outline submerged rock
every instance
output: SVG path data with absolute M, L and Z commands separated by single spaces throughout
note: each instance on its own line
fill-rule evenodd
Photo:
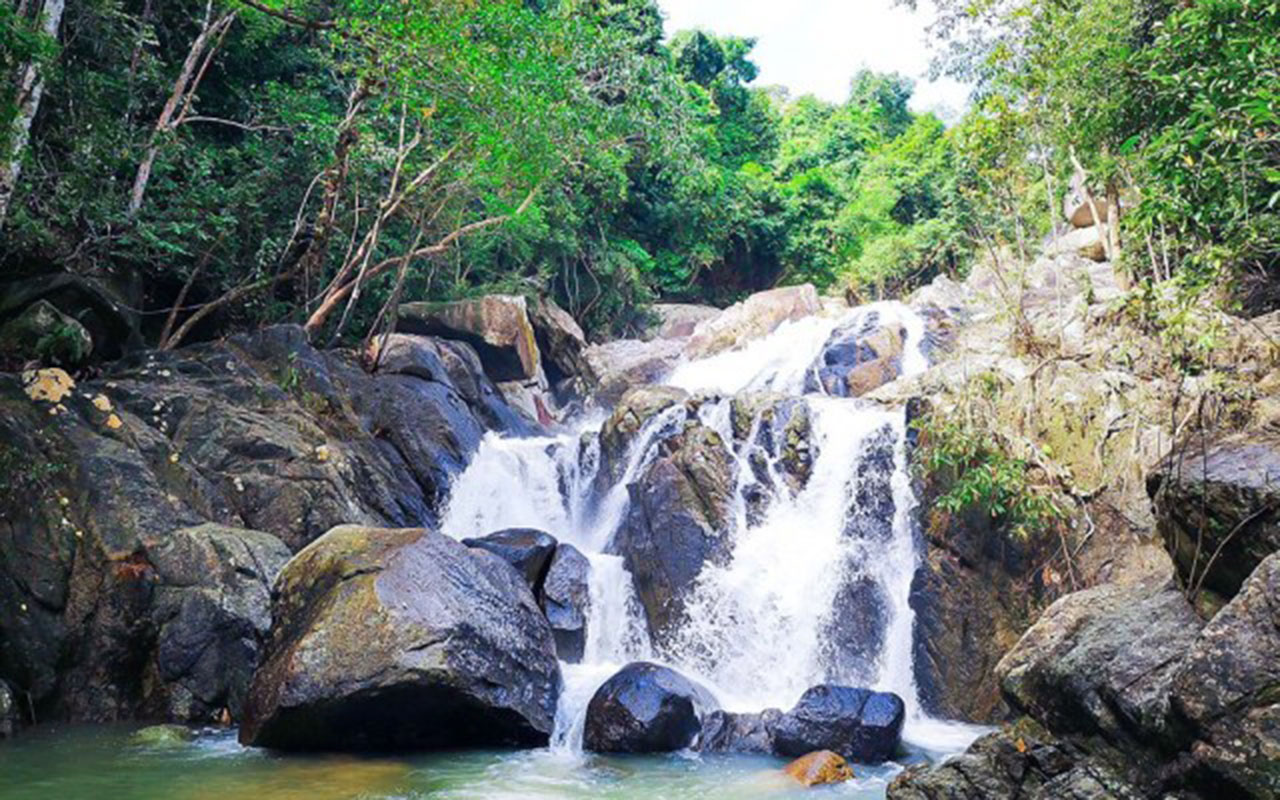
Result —
M 558 658 L 568 663 L 579 663 L 583 659 L 587 635 L 587 624 L 590 602 L 589 582 L 591 562 L 578 550 L 570 544 L 561 544 L 556 549 L 548 568 L 539 599 L 554 636 Z
M 838 754 L 828 750 L 821 750 L 800 757 L 783 768 L 783 772 L 806 787 L 841 783 L 855 778 L 854 772 L 845 759 Z
M 703 716 L 719 706 L 713 696 L 702 686 L 669 668 L 647 662 L 634 662 L 626 666 L 603 684 L 592 697 L 587 710 L 584 733 L 584 748 L 597 752 L 630 753 L 672 752 L 691 746 L 701 729 Z
M 1263 431 L 1253 431 L 1209 443 L 1203 448 L 1193 439 L 1157 467 L 1148 480 L 1148 491 L 1152 494 L 1159 529 L 1185 583 L 1193 581 L 1230 599 L 1261 561 L 1280 548 L 1280 435 Z
M 795 706 L 781 717 L 774 727 L 775 751 L 781 755 L 796 757 L 817 750 L 832 750 L 849 759 L 867 763 L 878 763 L 890 759 L 896 752 L 905 718 L 905 705 L 897 695 L 850 687 L 831 685 L 820 685 L 807 690 Z
M 541 369 L 540 354 L 525 297 L 510 295 L 489 295 L 479 298 L 449 302 L 418 302 L 401 304 L 396 329 L 405 332 L 465 341 L 477 350 L 488 375 L 495 381 L 523 380 L 537 377 Z
M 264 661 L 253 679 L 239 736 L 245 744 L 290 750 L 347 750 L 432 749 L 477 746 L 542 746 L 549 740 L 561 681 L 551 631 L 526 584 L 515 571 L 491 553 L 469 549 L 448 537 L 421 529 L 384 530 L 341 525 L 303 550 L 286 565 L 278 580 L 272 634 Z
M 187 726 L 172 724 L 162 724 L 145 727 L 133 733 L 130 739 L 131 743 L 141 746 L 155 748 L 170 748 L 179 747 L 190 743 L 196 739 L 196 732 Z
M 492 553 L 513 566 L 524 578 L 535 596 L 539 592 L 549 564 L 557 546 L 556 539 L 543 531 L 527 528 L 512 528 L 489 534 L 483 537 L 462 539 L 462 543 L 468 547 L 481 549 Z

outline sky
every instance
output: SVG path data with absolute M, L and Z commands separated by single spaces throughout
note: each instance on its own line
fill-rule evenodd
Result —
M 762 71 L 754 85 L 763 86 L 780 84 L 789 88 L 793 96 L 809 93 L 836 102 L 846 99 L 850 77 L 864 66 L 880 72 L 899 72 L 917 81 L 912 106 L 916 111 L 935 110 L 945 118 L 953 118 L 965 105 L 967 89 L 950 78 L 930 83 L 925 75 L 931 55 L 924 31 L 931 17 L 932 6 L 924 0 L 916 12 L 894 5 L 894 0 L 658 0 L 667 18 L 667 33 L 697 27 L 720 34 L 756 37 L 758 41 L 751 57 Z

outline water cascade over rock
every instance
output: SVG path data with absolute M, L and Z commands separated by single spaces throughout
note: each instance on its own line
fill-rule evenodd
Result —
M 880 382 L 926 370 L 924 320 L 901 303 L 881 303 L 833 315 L 800 316 L 742 347 L 679 363 L 660 384 L 632 390 L 621 396 L 609 417 L 586 415 L 577 427 L 544 437 L 487 436 L 468 468 L 455 481 L 440 529 L 458 540 L 516 527 L 550 531 L 588 566 L 569 564 L 568 582 L 546 579 L 542 597 L 557 629 L 564 678 L 551 745 L 575 751 L 600 732 L 591 712 L 637 662 L 652 662 L 675 682 L 702 687 L 715 699 L 696 704 L 702 728 L 697 741 L 670 743 L 670 750 L 690 744 L 707 752 L 755 752 L 797 756 L 822 748 L 871 762 L 893 757 L 899 737 L 944 749 L 965 745 L 974 732 L 930 720 L 920 709 L 913 674 L 910 587 L 919 559 L 904 410 L 857 399 Z M 833 692 L 858 707 L 836 721 L 799 713 Z M 567 604 L 553 593 L 570 596 L 575 579 L 587 596 Z M 872 361 L 876 373 L 848 377 Z M 691 722 L 681 716 L 680 738 Z

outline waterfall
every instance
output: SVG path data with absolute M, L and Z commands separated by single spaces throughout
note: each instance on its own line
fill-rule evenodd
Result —
M 690 413 L 680 404 L 651 418 L 633 439 L 620 481 L 600 492 L 599 417 L 582 420 L 573 432 L 549 437 L 506 439 L 490 434 L 453 488 L 441 530 L 457 538 L 482 535 L 508 527 L 537 527 L 582 550 L 591 563 L 587 643 L 583 664 L 564 665 L 565 688 L 560 701 L 552 747 L 579 751 L 586 705 L 597 687 L 625 663 L 638 659 L 663 660 L 711 688 L 726 709 L 745 711 L 790 707 L 812 684 L 838 682 L 897 692 L 908 706 L 904 739 L 931 750 L 961 749 L 976 733 L 972 728 L 933 721 L 921 710 L 914 678 L 910 585 L 920 557 L 913 512 L 916 504 L 909 474 L 904 410 L 824 394 L 812 371 L 834 331 L 894 323 L 905 333 L 900 372 L 906 376 L 926 370 L 923 320 L 900 303 L 876 303 L 837 317 L 811 317 L 788 323 L 742 349 L 678 366 L 665 383 L 704 397 L 696 412 L 698 421 L 732 443 L 731 402 L 737 392 L 766 390 L 795 398 L 808 410 L 815 456 L 807 481 L 796 489 L 783 479 L 777 453 L 756 447 L 759 417 L 746 439 L 735 443 L 731 555 L 721 563 L 704 565 L 687 600 L 683 622 L 659 655 L 649 640 L 644 615 L 621 557 L 604 552 L 627 514 L 628 487 L 653 459 L 662 441 L 681 429 Z

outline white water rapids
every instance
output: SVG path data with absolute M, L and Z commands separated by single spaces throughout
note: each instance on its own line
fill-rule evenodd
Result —
M 742 349 L 678 366 L 665 383 L 711 398 L 699 407 L 698 418 L 731 445 L 730 404 L 733 394 L 764 389 L 803 399 L 810 413 L 815 457 L 809 479 L 798 492 L 789 490 L 770 461 L 771 497 L 763 514 L 749 515 L 746 493 L 754 481 L 744 442 L 736 455 L 736 497 L 731 535 L 732 555 L 723 565 L 707 564 L 698 578 L 674 643 L 663 650 L 663 661 L 710 687 L 727 711 L 787 710 L 812 685 L 826 682 L 866 686 L 899 694 L 908 708 L 903 740 L 937 755 L 962 750 L 980 730 L 931 718 L 921 709 L 914 677 L 910 586 L 920 558 L 912 517 L 916 503 L 908 471 L 904 411 L 805 391 L 806 377 L 833 331 L 875 315 L 881 324 L 899 324 L 907 333 L 901 362 L 904 376 L 926 370 L 923 320 L 901 303 L 881 303 L 852 310 L 842 317 L 811 317 L 786 324 Z M 680 428 L 688 412 L 679 405 L 656 416 L 634 437 L 623 477 L 602 497 L 592 497 L 599 457 L 596 435 L 602 419 L 583 419 L 571 433 L 519 440 L 488 434 L 470 465 L 454 484 L 441 529 L 457 539 L 515 527 L 539 528 L 580 549 L 591 563 L 586 652 L 581 665 L 563 664 L 564 682 L 552 747 L 579 752 L 586 706 L 596 688 L 630 660 L 656 659 L 641 609 L 621 557 L 604 553 L 627 513 L 628 487 L 652 460 L 662 440 Z M 842 592 L 856 583 L 876 597 L 875 656 L 860 669 L 832 656 L 831 632 L 842 624 L 836 608 Z

